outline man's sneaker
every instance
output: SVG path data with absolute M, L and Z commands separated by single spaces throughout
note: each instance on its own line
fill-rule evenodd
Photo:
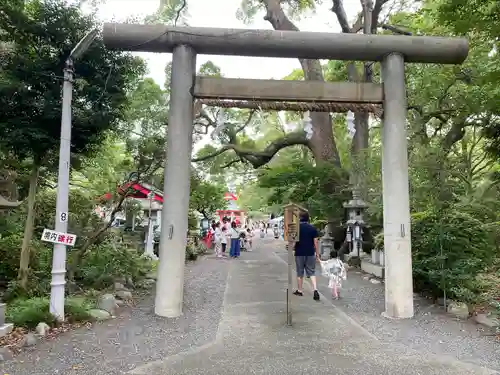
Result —
M 319 301 L 320 300 L 320 296 L 318 291 L 316 289 L 314 292 L 313 298 L 315 301 Z
M 301 291 L 297 290 L 293 292 L 294 295 L 299 296 L 303 296 L 303 293 Z

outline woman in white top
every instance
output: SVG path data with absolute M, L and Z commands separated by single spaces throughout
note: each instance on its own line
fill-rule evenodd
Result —
M 226 226 L 223 224 L 221 228 L 221 244 L 222 256 L 225 257 L 226 257 L 226 251 L 228 240 L 228 232 Z
M 220 228 L 220 224 L 219 222 L 215 224 L 214 235 L 215 252 L 218 259 L 222 257 L 222 245 L 221 247 L 222 241 L 222 232 Z

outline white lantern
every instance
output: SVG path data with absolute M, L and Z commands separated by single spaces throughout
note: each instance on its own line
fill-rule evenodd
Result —
M 310 140 L 312 137 L 313 133 L 313 129 L 312 122 L 310 116 L 310 112 L 308 111 L 304 113 L 303 119 L 304 131 L 306 134 L 306 139 Z

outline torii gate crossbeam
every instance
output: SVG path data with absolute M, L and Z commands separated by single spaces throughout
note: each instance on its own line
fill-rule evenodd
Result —
M 406 121 L 407 110 L 404 66 L 404 62 L 425 63 L 461 64 L 468 55 L 468 43 L 466 39 L 435 37 L 298 32 L 289 31 L 225 29 L 211 28 L 169 27 L 161 25 L 104 24 L 104 43 L 109 48 L 130 51 L 173 53 L 170 104 L 165 173 L 164 195 L 169 197 L 168 205 L 162 211 L 162 227 L 160 243 L 160 257 L 155 304 L 155 314 L 167 317 L 176 317 L 182 314 L 185 254 L 190 182 L 190 163 L 192 148 L 193 107 L 196 86 L 199 94 L 202 87 L 196 84 L 196 54 L 203 54 L 343 60 L 378 61 L 382 62 L 384 112 L 382 138 L 383 148 L 382 168 L 383 184 L 385 267 L 385 315 L 392 318 L 410 318 L 414 315 L 413 296 Z M 329 86 L 329 96 L 339 91 Z M 259 89 L 263 83 L 255 83 L 253 90 Z M 215 88 L 205 91 L 205 95 L 215 92 Z M 244 91 L 238 97 L 233 99 L 241 99 L 246 96 Z M 247 92 L 247 100 L 259 99 L 250 97 Z M 304 98 L 311 95 L 303 91 Z M 360 99 L 353 95 L 353 101 Z M 285 100 L 294 99 L 288 95 Z

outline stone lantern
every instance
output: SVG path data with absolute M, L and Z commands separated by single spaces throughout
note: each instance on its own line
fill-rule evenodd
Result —
M 347 226 L 346 230 L 347 232 L 346 239 L 349 244 L 349 257 L 355 256 L 360 257 L 364 255 L 362 246 L 363 240 L 363 231 L 365 224 L 363 217 L 364 212 L 368 206 L 357 193 L 356 188 L 353 192 L 353 198 L 348 202 L 344 204 L 344 208 L 347 210 L 348 218 L 346 225 Z

